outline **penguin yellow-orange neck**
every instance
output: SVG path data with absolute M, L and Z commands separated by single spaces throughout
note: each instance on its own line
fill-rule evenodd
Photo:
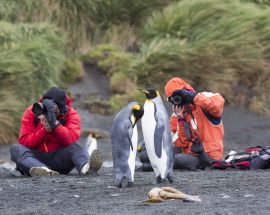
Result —
M 150 99 L 146 99 L 145 102 L 146 103 L 152 103 L 154 102 Z
M 131 108 L 134 110 L 140 110 L 140 105 L 135 105 Z

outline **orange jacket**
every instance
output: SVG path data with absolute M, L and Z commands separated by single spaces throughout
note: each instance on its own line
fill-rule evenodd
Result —
M 223 159 L 223 145 L 224 129 L 221 117 L 223 111 L 224 103 L 225 102 L 223 98 L 220 94 L 215 94 L 206 92 L 202 92 L 197 94 L 194 99 L 194 105 L 191 105 L 191 109 L 194 120 L 189 112 L 185 106 L 183 112 L 184 116 L 184 120 L 178 120 L 177 116 L 173 114 L 170 120 L 171 129 L 174 134 L 174 138 L 173 138 L 175 146 L 182 148 L 184 154 L 188 154 L 192 153 L 191 151 L 192 143 L 187 137 L 185 132 L 184 125 L 185 121 L 189 123 L 188 124 L 192 135 L 192 139 L 197 136 L 201 141 L 203 145 L 205 151 L 212 159 L 219 160 Z M 165 92 L 168 97 L 172 95 L 173 91 L 184 88 L 191 90 L 194 89 L 180 78 L 173 78 L 166 84 L 165 88 Z

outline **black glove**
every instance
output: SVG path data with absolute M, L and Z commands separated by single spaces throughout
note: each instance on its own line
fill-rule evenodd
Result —
M 204 150 L 203 146 L 201 142 L 198 138 L 196 138 L 193 143 L 192 145 L 192 149 L 191 147 L 192 152 L 199 154 L 203 152 L 204 152 Z
M 175 90 L 172 95 L 172 97 L 180 96 L 181 98 L 181 105 L 187 105 L 193 103 L 193 101 L 195 97 L 197 94 L 198 93 L 189 90 L 183 89 L 179 90 Z
M 43 102 L 44 107 L 46 108 L 46 112 L 45 116 L 51 128 L 51 129 L 55 129 L 59 124 L 59 123 L 56 118 L 56 110 L 57 106 L 53 101 L 48 99 L 44 99 Z

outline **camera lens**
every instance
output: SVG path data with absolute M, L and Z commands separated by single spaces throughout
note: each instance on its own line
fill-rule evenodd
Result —
M 172 97 L 172 103 L 175 105 L 180 105 L 182 101 L 181 97 L 179 95 L 175 95 L 177 96 Z
M 39 116 L 43 114 L 44 112 L 44 107 L 42 103 L 34 103 L 32 108 L 32 112 L 37 116 Z

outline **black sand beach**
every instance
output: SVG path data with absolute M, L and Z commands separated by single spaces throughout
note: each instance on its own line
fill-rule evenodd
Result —
M 105 162 L 98 176 L 79 177 L 75 170 L 68 176 L 34 178 L 13 176 L 11 172 L 4 167 L 0 167 L 0 214 L 269 214 L 270 208 L 269 203 L 270 199 L 269 186 L 270 170 L 255 171 L 229 170 L 224 171 L 216 170 L 209 170 L 192 172 L 188 171 L 174 171 L 174 184 L 165 184 L 160 186 L 171 186 L 183 192 L 193 195 L 199 195 L 202 201 L 201 203 L 191 203 L 173 200 L 155 204 L 137 203 L 147 198 L 147 193 L 156 185 L 153 171 L 147 173 L 136 171 L 135 176 L 135 185 L 131 188 L 123 188 L 119 189 L 114 187 L 113 168 L 104 166 L 111 166 L 111 147 L 109 139 L 98 139 L 98 146 L 104 153 Z M 232 150 L 240 150 L 250 146 L 260 145 L 265 146 L 270 145 L 270 123 L 269 119 L 235 107 L 226 106 L 223 117 L 225 128 L 225 154 Z M 77 108 L 82 117 L 82 126 L 83 130 L 92 129 L 101 129 L 109 133 L 111 127 L 113 116 L 106 117 L 88 113 L 84 109 Z M 0 146 L 0 160 L 9 161 L 9 146 Z M 84 82 L 71 86 L 72 91 L 84 98 L 82 88 L 88 84 Z M 96 91 L 92 94 L 99 93 L 98 84 L 92 87 L 88 92 Z M 84 144 L 85 138 L 81 138 L 80 143 Z M 93 76 L 97 80 L 104 80 Z M 106 96 L 107 92 L 102 92 Z
M 221 171 L 215 170 L 191 172 L 185 171 L 175 171 L 174 176 L 175 183 L 171 184 L 164 184 L 164 187 L 168 185 L 188 194 L 195 195 L 199 195 L 202 201 L 201 203 L 196 203 L 184 202 L 180 200 L 168 200 L 165 202 L 153 204 L 138 203 L 147 198 L 147 194 L 152 188 L 156 186 L 153 172 L 144 173 L 142 172 L 136 172 L 135 179 L 135 186 L 132 188 L 124 188 L 118 189 L 113 186 L 112 168 L 103 168 L 98 176 L 94 176 L 80 177 L 75 175 L 63 176 L 51 178 L 46 177 L 40 178 L 15 178 L 6 173 L 1 175 L 0 197 L 1 195 L 0 210 L 1 214 L 269 214 L 270 208 L 269 204 L 270 196 L 268 187 L 269 183 L 270 171 Z

